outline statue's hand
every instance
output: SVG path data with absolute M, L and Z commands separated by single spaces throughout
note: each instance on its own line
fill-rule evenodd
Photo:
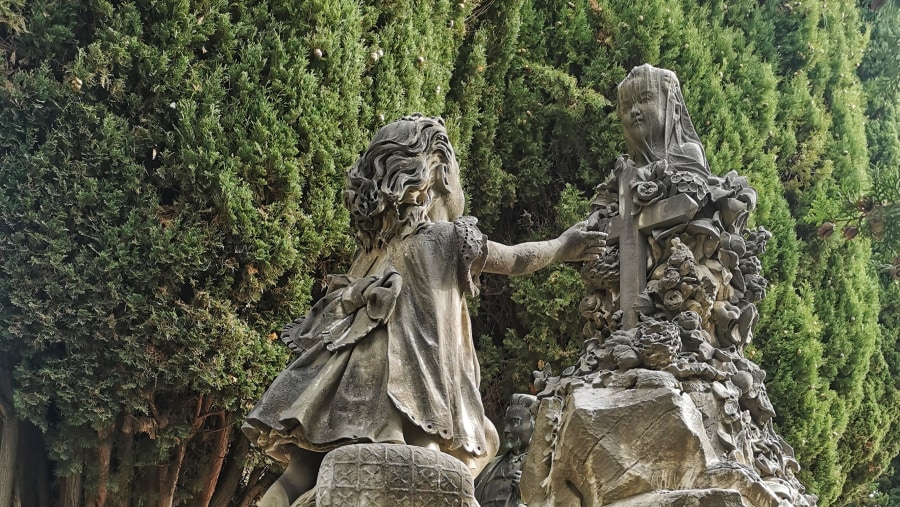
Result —
M 564 232 L 557 240 L 559 243 L 556 253 L 555 260 L 559 261 L 568 262 L 593 261 L 598 259 L 605 251 L 607 233 L 599 231 L 589 231 L 587 227 L 587 221 L 582 221 L 574 225 Z
M 512 484 L 516 486 L 518 486 L 520 482 L 522 475 L 522 470 L 518 470 L 514 472 L 512 480 Z

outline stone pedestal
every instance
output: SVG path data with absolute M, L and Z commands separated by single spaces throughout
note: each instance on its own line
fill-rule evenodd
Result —
M 621 373 L 607 373 L 592 384 L 581 382 L 571 384 L 566 395 L 542 399 L 521 481 L 522 501 L 530 507 L 645 507 L 656 506 L 813 507 L 817 499 L 806 494 L 792 474 L 796 468 L 790 448 L 766 427 L 761 428 L 749 421 L 749 413 L 738 419 L 729 419 L 729 406 L 737 407 L 736 401 L 727 397 L 729 384 L 693 382 L 685 385 L 666 372 L 636 369 Z
M 649 493 L 610 504 L 605 507 L 744 507 L 745 505 L 739 492 L 734 490 L 714 489 L 689 490 Z
M 316 503 L 317 507 L 356 507 L 379 506 L 404 507 L 478 507 L 473 495 L 473 478 L 463 463 L 447 454 L 415 446 L 388 444 L 358 444 L 341 447 L 327 454 L 320 468 L 317 482 Z
M 550 399 L 542 403 L 537 419 L 542 422 L 557 418 L 559 426 L 554 435 L 545 432 L 550 426 L 539 424 L 533 436 L 521 483 L 523 501 L 530 507 L 566 505 L 601 506 L 634 496 L 658 490 L 675 490 L 691 488 L 695 481 L 715 459 L 715 452 L 705 432 L 701 414 L 688 397 L 671 388 L 658 387 L 643 389 L 576 389 L 565 402 L 565 407 L 553 407 Z

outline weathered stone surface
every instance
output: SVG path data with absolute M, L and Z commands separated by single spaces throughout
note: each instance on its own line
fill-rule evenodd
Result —
M 551 424 L 539 424 L 533 437 L 521 484 L 523 500 L 530 507 L 569 505 L 598 506 L 656 490 L 688 489 L 716 458 L 714 450 L 706 434 L 700 413 L 689 398 L 674 389 L 661 387 L 644 389 L 577 388 L 567 398 L 563 407 L 554 407 L 554 400 L 543 400 L 537 419 Z
M 741 494 L 737 491 L 724 489 L 707 489 L 705 490 L 688 490 L 661 492 L 655 492 L 641 495 L 607 505 L 606 507 L 744 507 Z
M 471 474 L 462 462 L 444 453 L 414 446 L 391 444 L 357 444 L 340 447 L 326 455 L 319 471 L 317 482 L 316 503 L 317 507 L 360 507 L 381 506 L 404 507 L 477 507 L 473 494 L 473 483 Z
M 667 372 L 634 369 L 623 372 L 604 372 L 592 378 L 592 383 L 574 381 L 568 384 L 566 395 L 542 399 L 528 459 L 523 467 L 522 498 L 530 507 L 571 506 L 615 506 L 670 505 L 656 502 L 663 498 L 672 505 L 717 505 L 713 491 L 731 491 L 741 496 L 744 507 L 795 507 L 816 505 L 816 498 L 806 494 L 794 476 L 797 467 L 791 448 L 773 432 L 770 423 L 760 427 L 749 421 L 749 413 L 740 411 L 736 397 L 739 389 L 730 383 L 697 381 L 678 382 Z M 669 492 L 678 490 L 704 491 L 681 497 Z
M 772 481 L 763 481 L 751 468 L 732 462 L 720 462 L 711 467 L 696 483 L 697 488 L 707 486 L 712 487 L 727 488 L 739 491 L 745 500 L 745 504 L 755 507 L 792 507 L 798 505 L 808 505 L 807 499 L 797 495 L 794 487 L 786 483 L 782 485 Z

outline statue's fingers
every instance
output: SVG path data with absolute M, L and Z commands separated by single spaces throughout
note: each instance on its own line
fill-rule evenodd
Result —
M 585 253 L 588 254 L 596 254 L 601 255 L 605 253 L 605 247 L 603 246 L 597 246 L 595 247 L 590 247 L 586 249 L 585 248 Z
M 607 234 L 602 232 L 585 232 L 583 238 L 585 243 L 587 243 L 593 246 L 602 246 L 606 245 Z
M 606 233 L 595 231 L 578 231 L 578 238 L 583 242 L 595 242 L 599 240 L 605 241 L 606 236 L 607 237 Z

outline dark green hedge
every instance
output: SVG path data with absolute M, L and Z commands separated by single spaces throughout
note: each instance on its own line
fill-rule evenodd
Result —
M 771 285 L 751 355 L 767 369 L 779 430 L 796 448 L 804 481 L 826 507 L 863 497 L 899 449 L 896 377 L 899 370 L 896 284 L 878 268 L 893 259 L 867 240 L 818 239 L 817 227 L 845 210 L 845 202 L 871 190 L 870 167 L 892 178 L 900 164 L 897 92 L 883 93 L 890 76 L 889 28 L 854 2 L 530 0 L 496 2 L 307 0 L 78 2 L 37 0 L 0 6 L 0 362 L 12 365 L 14 389 L 0 396 L 13 399 L 17 417 L 38 426 L 52 461 L 51 497 L 76 498 L 75 503 L 239 505 L 273 478 L 258 456 L 250 460 L 234 424 L 289 357 L 271 333 L 321 295 L 325 274 L 342 270 L 352 255 L 347 213 L 339 203 L 344 173 L 379 125 L 412 111 L 444 115 L 462 164 L 469 208 L 492 239 L 509 243 L 553 236 L 585 215 L 594 186 L 605 178 L 624 145 L 613 107 L 616 86 L 632 66 L 646 62 L 676 70 L 714 171 L 748 174 L 761 197 L 754 220 L 775 233 L 763 262 Z M 474 317 L 483 366 L 485 403 L 497 417 L 510 392 L 528 390 L 532 370 L 551 364 L 559 372 L 579 353 L 581 281 L 572 266 L 559 266 L 520 280 L 485 277 Z

